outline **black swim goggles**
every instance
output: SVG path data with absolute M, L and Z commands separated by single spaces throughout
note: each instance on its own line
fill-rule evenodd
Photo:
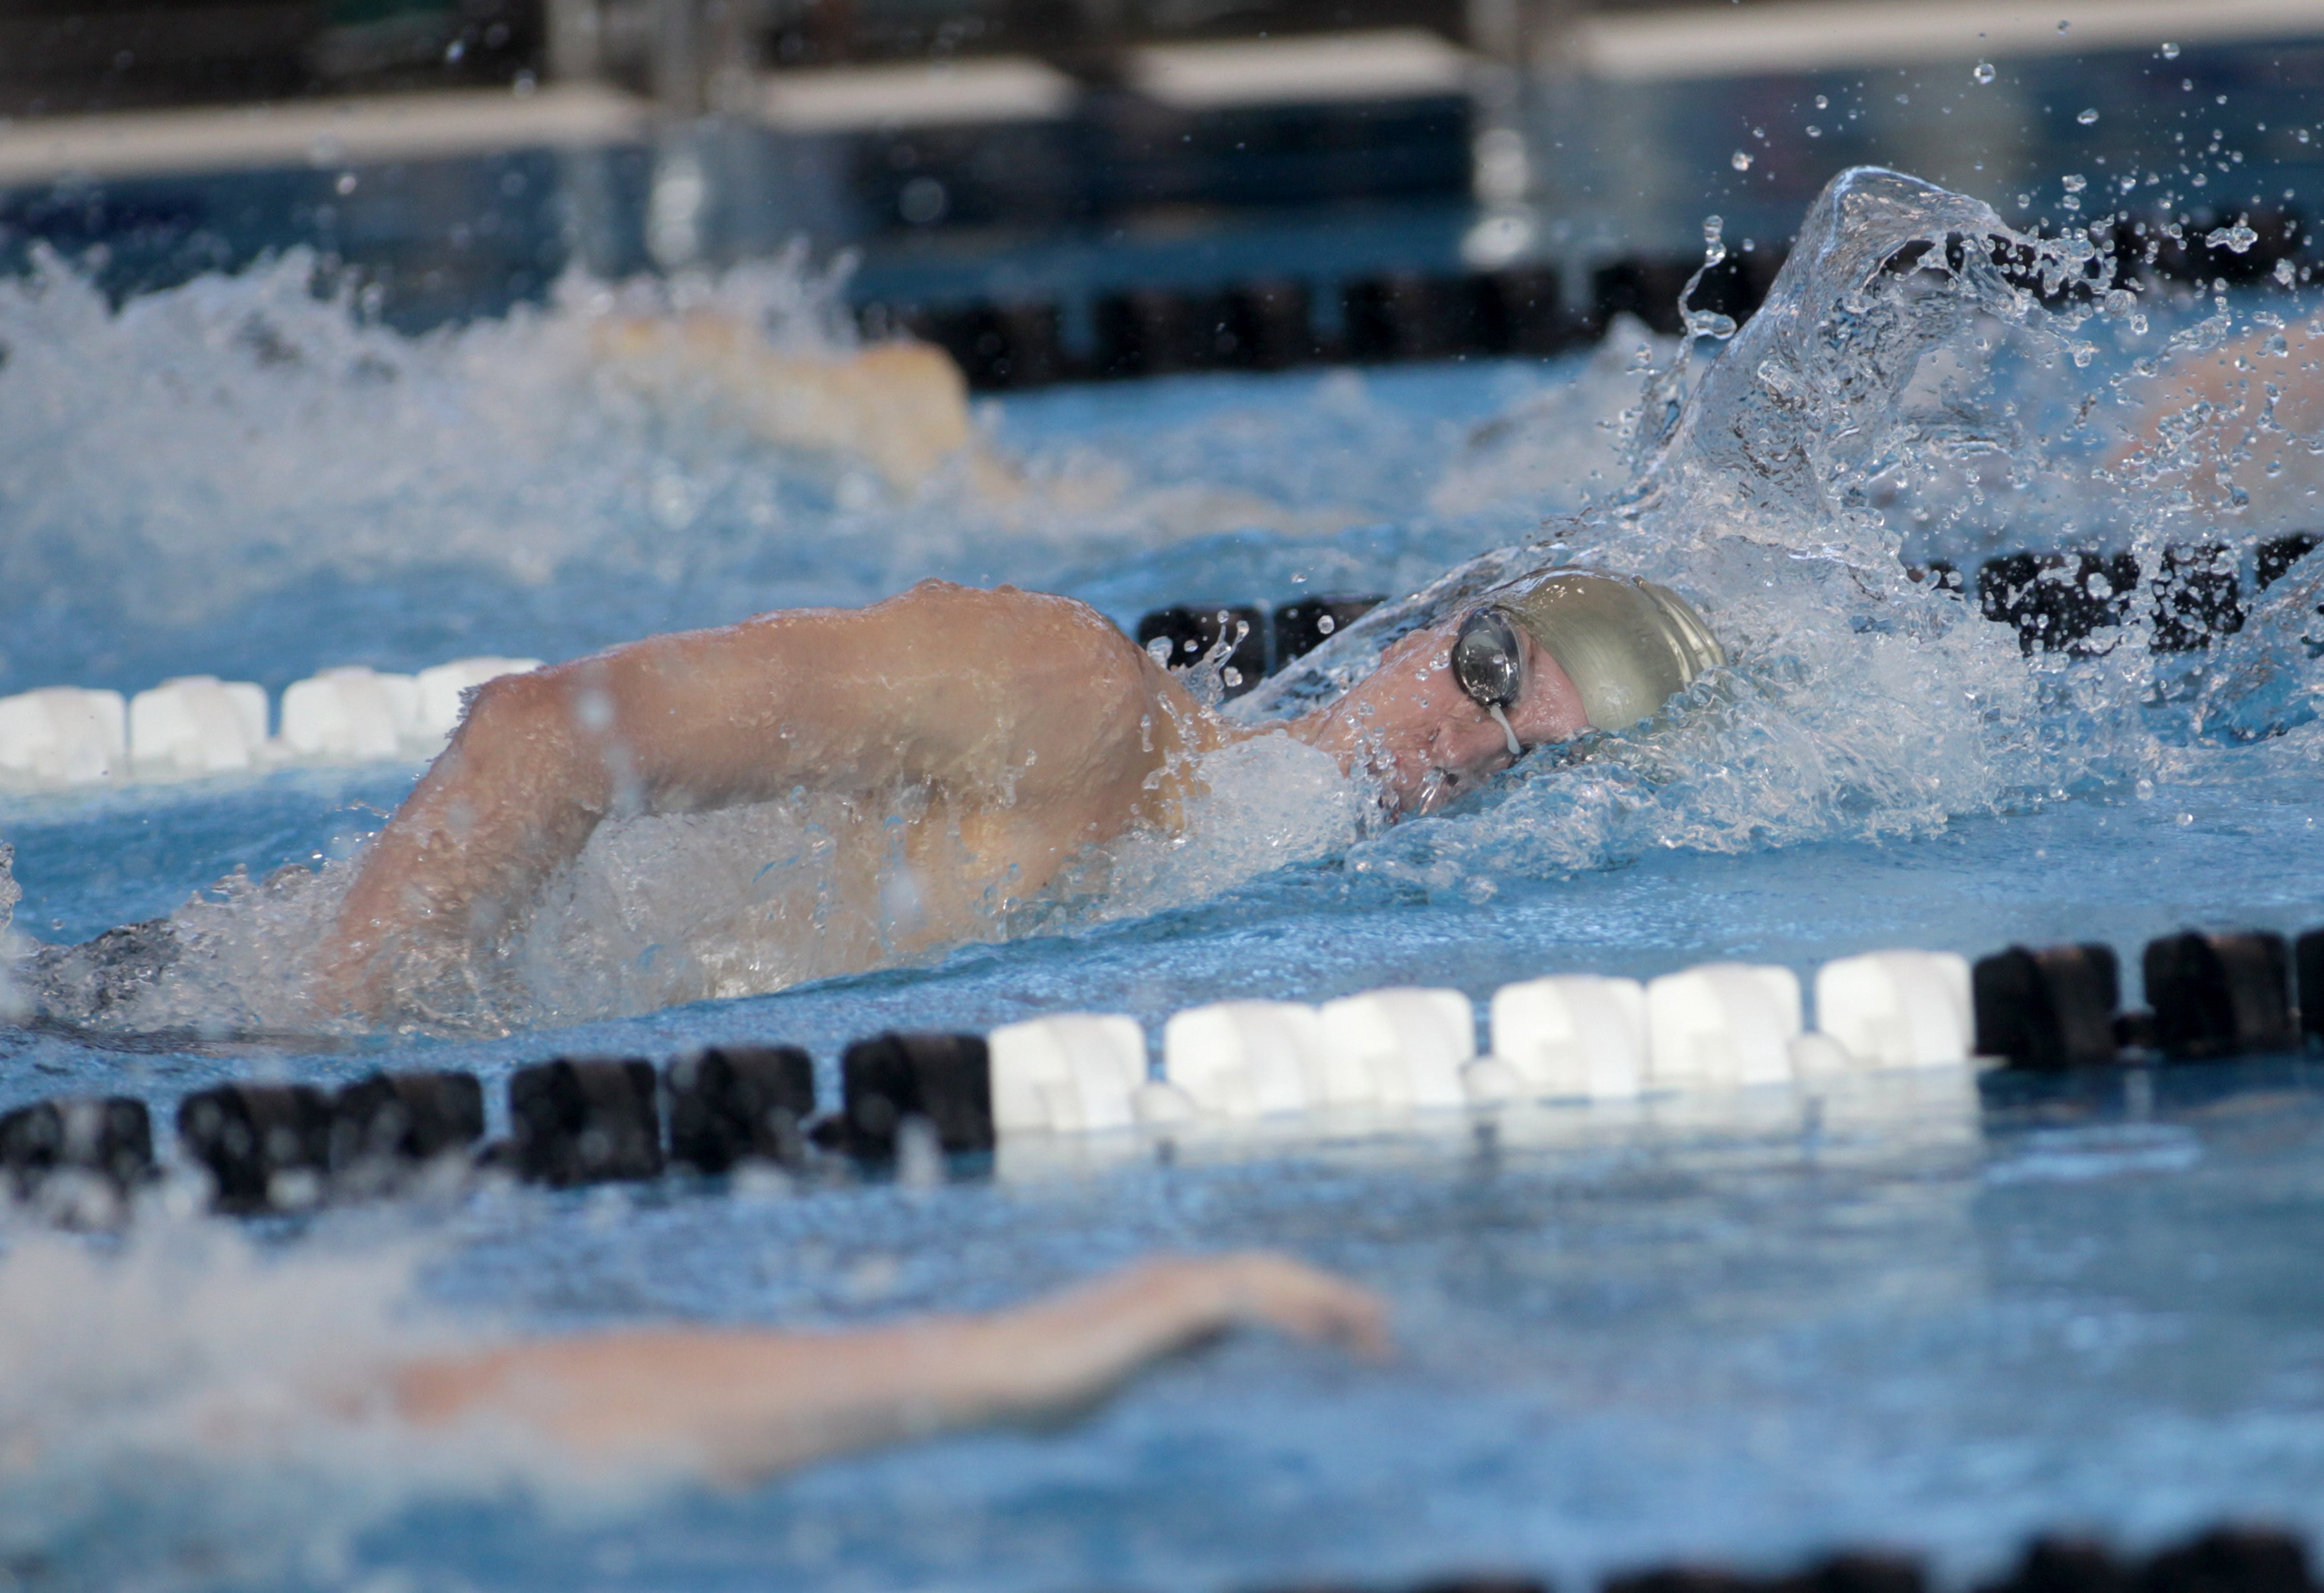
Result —
M 1522 695 L 1526 684 L 1522 645 L 1515 627 L 1501 609 L 1487 607 L 1475 610 L 1463 621 L 1452 646 L 1451 665 L 1456 682 L 1470 698 L 1489 711 L 1512 708 Z
M 1516 629 L 1505 612 L 1495 606 L 1475 610 L 1462 622 L 1450 655 L 1454 679 L 1467 695 L 1488 713 L 1503 732 L 1512 762 L 1523 756 L 1523 747 L 1506 713 L 1517 703 L 1526 686 L 1523 646 Z

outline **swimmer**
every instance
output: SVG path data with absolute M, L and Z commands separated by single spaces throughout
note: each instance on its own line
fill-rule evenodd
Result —
M 706 397 L 751 433 L 778 447 L 860 457 L 896 493 L 909 498 L 952 457 L 965 456 L 972 486 L 985 496 L 1007 497 L 1022 487 L 1009 466 L 977 445 L 964 375 L 942 348 L 908 339 L 882 342 L 854 349 L 788 350 L 775 346 L 755 327 L 731 315 L 698 309 L 678 317 L 610 317 L 592 327 L 592 348 L 610 372 L 654 398 Z
M 2264 323 L 2216 346 L 2171 350 L 2149 379 L 2134 390 L 2137 407 L 2108 463 L 2187 477 L 2188 489 L 2205 511 L 2235 511 L 2239 492 L 2249 520 L 2294 530 L 2311 529 L 2320 473 L 2315 464 L 2324 435 L 2324 321 L 2311 319 L 2276 327 Z
M 1636 579 L 1564 570 L 1512 584 L 1388 647 L 1371 673 L 1331 704 L 1280 725 L 1236 726 L 1200 704 L 1178 679 L 1085 603 L 1005 587 L 983 591 L 931 580 L 865 609 L 781 611 L 722 628 L 660 636 L 480 687 L 452 741 L 365 852 L 318 958 L 321 1005 L 371 1019 L 388 1017 L 523 918 L 545 884 L 610 817 L 697 812 L 817 792 L 856 805 L 854 899 L 862 967 L 973 936 L 999 900 L 1032 897 L 1079 853 L 1141 827 L 1167 833 L 1180 825 L 1205 752 L 1258 735 L 1287 735 L 1320 750 L 1375 790 L 1388 817 L 1434 811 L 1536 746 L 1644 721 L 1724 654 L 1701 617 L 1674 592 Z M 880 921 L 879 866 L 909 870 L 909 911 Z M 915 798 L 899 836 L 881 801 L 902 790 Z
M 980 1425 L 1053 1416 L 1087 1407 L 1146 1365 L 1231 1329 L 1259 1325 L 1376 1358 L 1389 1351 L 1384 1305 L 1363 1289 L 1285 1257 L 1250 1252 L 1214 1257 L 1149 1259 L 1095 1282 L 1010 1310 L 973 1317 L 928 1317 L 870 1330 L 823 1334 L 742 1330 L 643 1330 L 545 1340 L 407 1364 L 390 1374 L 384 1391 L 401 1417 L 423 1430 L 471 1419 L 512 1422 L 597 1465 L 672 1463 L 726 1482 L 746 1480 L 846 1451 Z

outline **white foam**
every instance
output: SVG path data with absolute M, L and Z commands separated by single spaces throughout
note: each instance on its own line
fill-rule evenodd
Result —
M 426 1435 L 404 1427 L 385 1404 L 385 1375 L 401 1360 L 457 1349 L 478 1340 L 417 1301 L 410 1283 L 425 1250 L 412 1242 L 305 1244 L 286 1254 L 264 1254 L 227 1222 L 168 1217 L 175 1186 L 145 1203 L 124 1241 L 106 1248 L 12 1222 L 0 1259 L 0 1561 L 22 1565 L 59 1556 L 96 1586 L 150 1581 L 158 1564 L 202 1565 L 205 1578 L 240 1583 L 303 1579 L 346 1554 L 359 1533 L 424 1497 L 490 1493 L 569 1475 L 568 1464 L 535 1438 L 481 1419 Z

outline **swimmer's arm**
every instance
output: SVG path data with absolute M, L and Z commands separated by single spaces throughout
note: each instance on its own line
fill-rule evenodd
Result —
M 728 627 L 658 637 L 481 687 L 449 745 L 365 854 L 321 956 L 324 1003 L 378 1012 L 392 978 L 382 962 L 455 950 L 487 937 L 527 907 L 547 877 L 578 852 L 608 814 L 703 811 L 813 789 L 872 791 L 917 782 L 995 792 L 1028 813 L 1057 808 L 1060 855 L 1080 843 L 1088 815 L 1126 806 L 1175 732 L 1165 702 L 1192 714 L 1192 704 L 1161 669 L 1084 605 L 1009 589 L 979 591 L 931 582 L 864 610 L 790 610 Z
M 526 1345 L 475 1358 L 415 1364 L 398 1376 L 394 1396 L 406 1419 L 428 1427 L 474 1413 L 515 1419 L 589 1458 L 690 1463 L 730 1480 L 753 1478 L 838 1453 L 970 1426 L 1067 1412 L 1093 1401 L 1157 1358 L 1231 1327 L 1258 1324 L 1378 1357 L 1388 1348 L 1383 1304 L 1354 1285 L 1281 1256 L 1250 1254 L 1214 1258 L 1154 1260 L 1028 1306 L 983 1317 L 936 1318 L 867 1331 L 825 1335 L 669 1331 Z
M 2264 326 L 2215 348 L 2170 353 L 2151 377 L 2126 389 L 2135 407 L 2111 459 L 2118 465 L 2140 454 L 2182 466 L 2218 463 L 2218 456 L 2264 417 L 2296 437 L 2312 438 L 2324 426 L 2324 325 L 2311 319 L 2278 331 Z M 2188 453 L 2190 437 L 2208 439 Z

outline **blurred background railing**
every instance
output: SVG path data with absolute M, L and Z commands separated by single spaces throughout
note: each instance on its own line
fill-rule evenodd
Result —
M 863 303 L 1051 302 L 1067 344 L 1087 348 L 1108 293 L 1269 278 L 1303 285 L 1329 307 L 1350 275 L 1544 268 L 1586 309 L 1627 293 L 1657 317 L 1715 214 L 1743 276 L 1765 279 L 1814 190 L 1844 165 L 1882 161 L 1972 190 L 2028 225 L 2083 226 L 2107 215 L 2251 219 L 2278 253 L 2304 246 L 2298 213 L 2324 153 L 2324 6 L 2309 0 L 2063 0 L 2045 9 L 1993 0 L 1751 0 L 1702 6 L 1635 0 L 12 0 L 0 28 L 0 255 L 23 262 L 39 244 L 81 260 L 123 293 L 301 244 L 373 283 L 388 315 L 416 326 L 536 296 L 570 262 L 608 278 L 763 256 L 794 237 L 861 255 L 851 290 Z

